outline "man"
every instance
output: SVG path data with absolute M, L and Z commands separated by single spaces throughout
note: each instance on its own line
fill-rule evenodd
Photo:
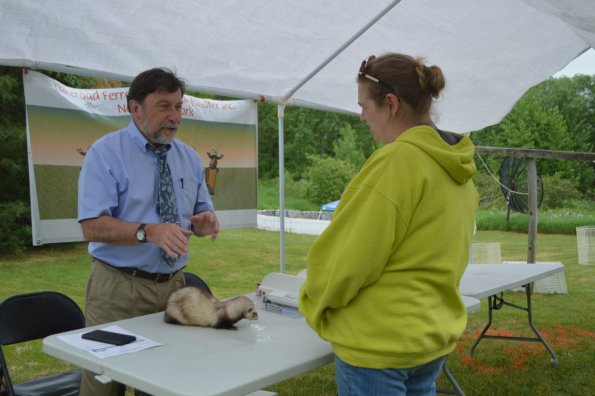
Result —
M 172 292 L 184 286 L 183 269 L 188 258 L 188 240 L 190 236 L 209 236 L 215 241 L 220 228 L 204 179 L 204 170 L 197 152 L 178 140 L 174 140 L 181 117 L 185 83 L 168 69 L 156 68 L 141 73 L 133 81 L 128 92 L 128 106 L 132 119 L 126 128 L 110 133 L 95 142 L 86 155 L 79 179 L 78 216 L 92 261 L 92 268 L 86 291 L 86 324 L 90 326 L 165 310 L 167 299 Z M 104 385 L 94 379 L 94 373 L 84 372 L 81 395 L 115 395 L 122 390 L 118 384 Z

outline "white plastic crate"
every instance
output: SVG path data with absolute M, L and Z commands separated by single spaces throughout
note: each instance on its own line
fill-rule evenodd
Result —
M 589 265 L 595 264 L 595 226 L 582 226 L 576 228 L 577 241 L 578 255 L 578 264 Z
M 564 273 L 563 271 L 550 275 L 551 276 L 543 278 L 534 282 L 534 292 L 544 294 L 568 294 Z M 526 261 L 504 261 L 503 264 L 526 264 Z M 511 289 L 518 292 L 524 291 L 524 287 L 522 287 Z M 536 264 L 550 264 L 555 262 L 539 262 Z
M 475 264 L 497 264 L 502 263 L 501 252 L 501 247 L 500 243 L 471 243 L 471 258 L 470 263 Z

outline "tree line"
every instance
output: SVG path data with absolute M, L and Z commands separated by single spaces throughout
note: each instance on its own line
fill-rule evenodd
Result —
M 551 78 L 532 88 L 518 101 L 510 113 L 498 124 L 471 133 L 471 138 L 477 146 L 509 147 L 582 152 L 593 152 L 595 141 L 595 76 L 579 75 L 572 78 Z M 358 117 L 300 108 L 285 108 L 285 180 L 301 183 L 305 196 L 315 202 L 323 203 L 338 199 L 346 183 L 361 166 L 367 157 L 379 146 L 372 141 L 368 128 Z M 595 165 L 585 161 L 544 160 L 538 160 L 538 169 L 547 191 L 543 203 L 551 208 L 569 205 L 578 200 L 594 200 L 593 189 L 595 182 Z M 275 105 L 266 105 L 259 106 L 259 174 L 262 179 L 278 177 L 278 131 Z M 494 175 L 498 173 L 503 157 L 491 156 L 476 159 L 478 170 L 476 180 L 484 207 L 502 208 L 506 204 Z
M 299 185 L 293 191 L 314 202 L 323 203 L 338 199 L 345 186 L 379 144 L 373 141 L 367 126 L 356 116 L 288 106 L 285 112 L 284 135 L 285 185 Z M 530 89 L 500 123 L 470 134 L 476 145 L 507 147 L 528 147 L 553 150 L 592 152 L 595 141 L 595 76 L 579 75 L 572 78 L 551 78 Z M 31 245 L 28 168 L 25 126 L 25 108 L 21 68 L 0 67 L 0 137 L 4 143 L 0 148 L 0 252 L 19 252 Z M 577 200 L 594 201 L 595 165 L 584 161 L 565 161 L 539 160 L 538 167 L 546 189 L 554 189 L 547 196 L 551 207 L 568 205 Z M 276 105 L 264 103 L 258 106 L 259 129 L 258 134 L 259 179 L 267 181 L 278 177 L 278 126 Z M 475 180 L 485 207 L 502 207 L 504 203 L 497 183 L 490 174 L 497 173 L 502 158 L 477 158 L 478 174 Z M 122 82 L 50 72 L 44 72 L 65 85 L 77 88 L 121 87 Z M 189 93 L 194 96 L 226 99 L 198 93 Z

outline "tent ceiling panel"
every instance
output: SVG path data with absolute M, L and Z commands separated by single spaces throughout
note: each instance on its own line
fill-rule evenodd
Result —
M 78 0 L 49 0 L 42 3 L 23 0 L 0 0 L 0 64 L 43 68 L 129 80 L 140 71 L 155 66 L 167 66 L 177 71 L 194 90 L 244 98 L 257 98 L 261 95 L 278 102 L 392 2 L 387 0 L 331 0 L 322 2 L 310 0 L 202 0 L 179 0 L 171 4 L 153 0 L 106 1 Z M 504 0 L 496 2 L 489 0 L 402 0 L 291 96 L 289 104 L 358 113 L 355 78 L 360 62 L 369 55 L 392 51 L 422 56 L 431 64 L 439 65 L 447 77 L 447 88 L 436 106 L 439 127 L 462 132 L 476 130 L 499 121 L 527 89 L 554 74 L 595 43 L 595 2 L 576 0 Z

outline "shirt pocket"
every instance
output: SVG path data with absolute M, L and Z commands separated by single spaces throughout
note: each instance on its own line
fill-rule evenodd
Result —
M 178 180 L 179 193 L 177 194 L 179 207 L 178 210 L 180 217 L 180 221 L 182 226 L 189 222 L 188 218 L 192 216 L 193 214 L 198 195 L 199 180 L 193 176 L 186 175 Z

